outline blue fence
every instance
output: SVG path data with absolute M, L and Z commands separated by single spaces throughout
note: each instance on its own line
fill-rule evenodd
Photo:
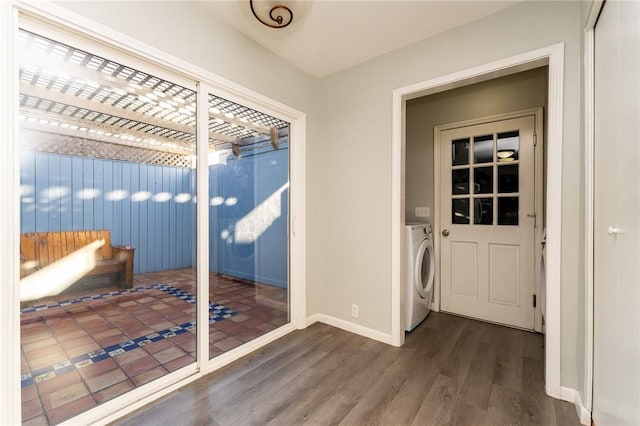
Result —
M 134 272 L 139 273 L 194 266 L 195 255 L 195 207 L 193 201 L 194 175 L 190 169 L 33 152 L 24 152 L 21 159 L 21 233 L 76 230 L 107 229 L 111 231 L 112 245 L 130 245 L 136 248 Z
M 214 271 L 281 287 L 287 287 L 288 277 L 288 148 L 240 158 L 228 157 L 226 163 L 210 166 L 210 268 Z
M 21 159 L 21 233 L 36 232 L 103 229 L 110 229 L 113 245 L 130 245 L 136 248 L 134 272 L 141 273 L 195 266 L 195 172 L 190 169 L 25 151 Z M 212 165 L 209 169 L 210 189 L 210 270 L 286 288 L 288 281 L 288 148 L 238 158 L 229 157 L 225 164 Z

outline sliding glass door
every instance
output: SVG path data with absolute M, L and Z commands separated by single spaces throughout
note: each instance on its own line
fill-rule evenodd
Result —
M 288 259 L 289 187 L 289 123 L 214 95 L 208 94 L 210 144 L 209 165 L 209 295 L 210 301 L 209 358 L 213 358 L 286 324 L 289 320 L 289 263 Z
M 16 144 L 20 149 L 20 332 L 22 421 L 34 424 L 55 424 L 74 419 L 87 424 L 129 404 L 129 395 L 141 399 L 188 376 L 210 370 L 218 358 L 291 322 L 290 247 L 290 123 L 267 112 L 202 88 L 205 83 L 101 43 L 27 20 L 18 32 L 16 49 L 19 78 L 19 130 Z M 87 415 L 103 408 L 98 416 Z
M 196 211 L 195 198 L 196 97 L 195 84 L 190 88 L 116 60 L 22 29 L 18 36 L 21 168 L 20 293 L 22 420 L 54 425 L 189 365 L 196 371 Z

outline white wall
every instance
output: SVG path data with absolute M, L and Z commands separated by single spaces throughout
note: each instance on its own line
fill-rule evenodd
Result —
M 582 164 L 580 144 L 581 34 L 580 4 L 576 2 L 525 2 L 482 19 L 327 77 L 321 80 L 322 112 L 321 146 L 311 166 L 316 186 L 312 190 L 316 198 L 310 201 L 309 227 L 320 230 L 315 239 L 316 249 L 315 284 L 322 287 L 319 309 L 323 313 L 386 333 L 391 333 L 390 301 L 391 297 L 391 122 L 393 89 L 560 42 L 565 42 L 564 120 L 562 252 L 562 385 L 578 389 L 583 386 L 584 362 L 579 340 L 584 333 L 584 322 L 578 316 L 584 298 L 577 288 L 581 285 L 582 230 L 579 225 L 583 210 L 579 193 Z M 360 304 L 360 317 L 357 321 L 350 318 L 350 303 Z
M 407 221 L 419 220 L 414 215 L 416 206 L 430 206 L 432 217 L 434 212 L 434 169 L 433 148 L 434 126 L 539 107 L 547 107 L 547 81 L 548 67 L 543 67 L 524 72 L 408 101 L 406 107 L 406 145 L 405 216 Z

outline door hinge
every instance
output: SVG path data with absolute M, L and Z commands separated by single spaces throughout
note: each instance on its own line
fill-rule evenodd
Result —
M 535 308 L 537 305 L 537 299 L 535 293 L 533 296 L 533 307 Z
M 537 134 L 534 133 L 533 136 L 533 146 L 536 147 L 537 145 Z

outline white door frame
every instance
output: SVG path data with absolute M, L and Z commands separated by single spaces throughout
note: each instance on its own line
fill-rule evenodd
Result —
M 586 292 L 585 305 L 585 352 L 586 358 L 585 363 L 586 371 L 583 388 L 585 395 L 584 407 L 590 414 L 593 410 L 593 396 L 594 314 L 594 195 L 595 113 L 595 26 L 599 15 L 604 4 L 604 0 L 596 0 L 592 3 L 585 27 L 584 48 L 584 79 L 585 149 L 585 266 Z
M 546 250 L 547 254 L 546 274 L 547 292 L 546 302 L 545 369 L 545 381 L 546 393 L 555 398 L 560 398 L 561 312 L 561 228 L 563 113 L 564 42 L 553 45 L 407 86 L 395 89 L 393 93 L 392 152 L 392 199 L 391 226 L 392 230 L 391 299 L 391 336 L 393 345 L 400 346 L 404 343 L 404 329 L 402 325 L 401 298 L 404 269 L 402 265 L 403 230 L 404 226 L 405 174 L 404 156 L 406 144 L 405 126 L 406 122 L 406 101 L 412 99 L 523 71 L 545 65 L 549 68 L 547 139 L 548 143 L 546 152 L 547 160 L 546 222 L 547 238 Z
M 534 232 L 534 281 L 533 290 L 535 295 L 540 295 L 540 263 L 542 251 L 541 241 L 542 237 L 543 200 L 543 157 L 544 153 L 543 134 L 543 109 L 539 107 L 530 109 L 440 125 L 434 127 L 433 151 L 434 155 L 434 203 L 440 203 L 441 194 L 440 175 L 442 164 L 441 157 L 441 133 L 447 130 L 499 121 L 532 116 L 534 117 L 534 134 L 540 139 L 534 151 L 534 210 L 536 225 Z M 433 311 L 440 311 L 441 286 L 440 275 L 440 248 L 442 242 L 440 232 L 440 208 L 433 208 L 434 247 L 436 255 L 436 274 L 434 286 L 434 300 Z M 542 333 L 541 303 L 537 303 L 534 309 L 534 330 Z

